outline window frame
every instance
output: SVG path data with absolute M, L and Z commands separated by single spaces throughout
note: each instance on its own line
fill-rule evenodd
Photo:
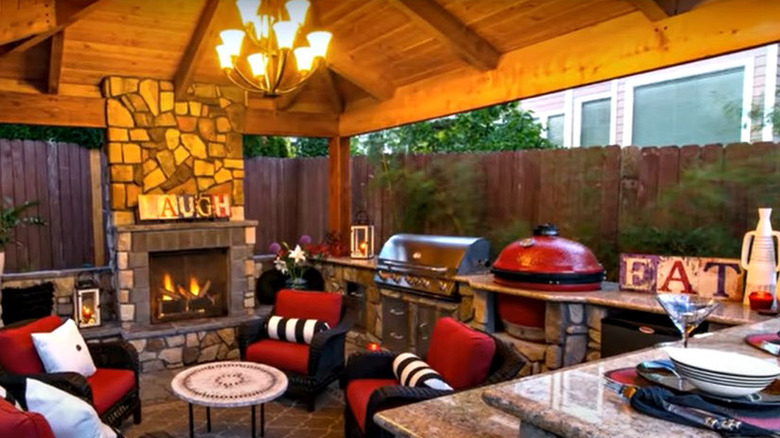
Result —
M 755 67 L 754 55 L 741 58 L 723 61 L 696 66 L 685 65 L 640 76 L 626 79 L 624 93 L 623 124 L 624 129 L 622 142 L 623 146 L 633 145 L 634 110 L 635 89 L 642 86 L 657 84 L 669 81 L 683 79 L 740 68 L 743 68 L 742 106 L 740 142 L 749 142 L 751 137 L 751 123 L 749 115 L 752 106 L 753 96 L 754 71 Z
M 565 143 L 565 128 L 567 117 L 566 111 L 562 110 L 552 110 L 540 113 L 538 113 L 538 118 L 541 122 L 543 128 L 542 137 L 549 140 L 548 134 L 549 122 L 550 117 L 560 116 L 564 116 L 564 134 L 563 139 Z M 567 147 L 564 145 L 558 145 L 562 147 Z
M 582 109 L 584 104 L 592 101 L 609 99 L 610 103 L 609 132 L 609 144 L 604 146 L 612 145 L 616 144 L 617 118 L 617 92 L 616 81 L 612 80 L 610 85 L 611 89 L 609 92 L 605 92 L 575 97 L 573 101 L 573 105 L 574 109 L 573 114 L 572 143 L 572 147 L 582 147 L 581 143 L 582 115 Z

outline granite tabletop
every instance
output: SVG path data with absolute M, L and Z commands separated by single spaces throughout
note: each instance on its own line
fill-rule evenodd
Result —
M 468 277 L 469 285 L 475 289 L 507 294 L 548 301 L 591 304 L 606 307 L 618 308 L 656 313 L 665 313 L 657 301 L 655 294 L 624 291 L 619 290 L 617 284 L 605 282 L 600 291 L 582 292 L 552 292 L 521 289 L 504 286 L 494 283 L 492 274 Z M 769 320 L 771 316 L 761 315 L 738 302 L 722 301 L 720 306 L 706 319 L 710 321 L 727 325 L 738 325 L 747 324 Z
M 172 380 L 171 385 L 174 393 L 183 400 L 198 405 L 212 407 L 236 407 L 257 405 L 275 399 L 284 393 L 288 385 L 288 379 L 282 371 L 266 365 L 250 362 L 225 361 L 204 364 L 192 367 L 179 372 Z
M 639 437 L 672 436 L 676 438 L 703 437 L 718 437 L 715 433 L 667 422 L 637 413 L 615 394 L 605 389 L 602 383 L 602 375 L 609 370 L 634 366 L 642 361 L 667 357 L 663 349 L 655 347 L 526 378 L 493 386 L 483 391 L 483 398 L 488 404 L 517 417 L 523 422 L 564 437 L 581 438 L 610 437 Z M 759 323 L 734 327 L 692 339 L 689 346 L 737 352 L 777 363 L 779 359 L 748 345 L 743 341 L 746 335 L 757 333 L 776 332 L 780 329 L 780 318 Z

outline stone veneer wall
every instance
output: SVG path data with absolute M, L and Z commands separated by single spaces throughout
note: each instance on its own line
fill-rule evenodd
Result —
M 219 360 L 239 360 L 239 351 L 236 336 L 237 329 L 232 327 L 213 330 L 202 330 L 148 338 L 130 339 L 129 341 L 139 353 L 139 359 L 143 372 L 175 368 Z
M 247 94 L 236 87 L 196 84 L 190 88 L 187 101 L 176 101 L 172 82 L 150 79 L 107 77 L 103 83 L 103 93 L 106 98 L 108 133 L 107 153 L 109 165 L 110 199 L 113 226 L 135 223 L 135 212 L 138 194 L 229 194 L 234 208 L 233 217 L 242 221 L 244 200 L 243 187 L 244 171 L 242 145 L 242 136 Z

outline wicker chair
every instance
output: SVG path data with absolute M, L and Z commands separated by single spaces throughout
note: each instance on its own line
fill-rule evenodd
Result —
M 478 383 L 465 387 L 455 387 L 455 391 L 416 387 L 401 386 L 394 375 L 392 367 L 396 354 L 391 352 L 378 352 L 356 353 L 350 357 L 340 381 L 340 386 L 345 392 L 344 425 L 346 438 L 381 437 L 392 437 L 393 435 L 376 425 L 373 419 L 374 414 L 380 411 L 438 397 L 452 394 L 457 391 L 471 389 L 504 381 L 514 378 L 525 362 L 511 347 L 489 334 L 475 330 L 473 331 L 491 338 L 495 344 L 495 351 L 490 363 L 487 376 Z M 364 391 L 361 397 L 353 396 L 353 400 L 350 400 L 349 384 L 362 380 Z M 437 341 L 436 332 L 440 325 L 462 324 L 450 318 L 440 318 L 432 338 L 429 354 Z M 364 427 L 355 414 L 350 402 L 365 403 L 364 409 L 355 409 L 359 412 L 365 411 Z
M 98 370 L 94 375 L 87 378 L 75 372 L 45 373 L 32 344 L 31 333 L 52 331 L 61 324 L 62 320 L 54 315 L 36 320 L 23 321 L 0 328 L 0 374 L 33 377 L 64 390 L 85 400 L 95 407 L 103 422 L 113 426 L 118 426 L 132 414 L 135 424 L 141 423 L 141 405 L 138 380 L 140 370 L 137 352 L 131 344 L 122 340 L 86 345 Z
M 315 334 L 310 345 L 268 339 L 265 317 L 239 326 L 238 337 L 241 359 L 270 365 L 280 369 L 287 375 L 289 382 L 287 394 L 302 397 L 306 403 L 309 413 L 314 411 L 316 396 L 330 384 L 337 380 L 344 367 L 344 350 L 346 334 L 353 325 L 352 317 L 346 317 L 340 294 L 319 292 L 283 290 L 276 295 L 276 302 L 272 314 L 292 318 L 317 319 L 327 322 L 332 328 Z

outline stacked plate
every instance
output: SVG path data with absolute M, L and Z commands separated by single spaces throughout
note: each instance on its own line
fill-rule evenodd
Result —
M 772 383 L 780 374 L 780 367 L 776 364 L 776 360 L 769 361 L 742 354 L 697 348 L 668 348 L 667 351 L 678 373 L 685 379 L 702 391 L 716 395 L 727 397 L 739 397 L 748 395 L 761 391 Z

